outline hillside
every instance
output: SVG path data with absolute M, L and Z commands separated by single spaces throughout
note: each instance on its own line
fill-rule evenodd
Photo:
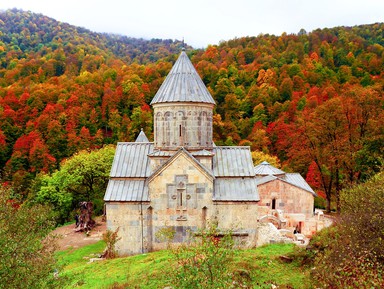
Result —
M 166 250 L 133 256 L 97 262 L 89 262 L 89 259 L 94 258 L 100 254 L 105 247 L 105 243 L 100 242 L 79 249 L 62 251 L 57 254 L 61 268 L 58 275 L 62 283 L 60 287 L 65 288 L 149 288 L 165 288 L 172 285 L 170 276 L 175 273 L 175 269 L 179 266 L 175 259 L 175 253 L 170 250 Z M 294 288 L 299 289 L 310 288 L 309 269 L 300 266 L 299 262 L 285 263 L 279 257 L 283 255 L 293 254 L 294 246 L 285 244 L 276 244 L 268 246 L 249 250 L 236 250 L 233 259 L 228 265 L 229 271 L 240 275 L 249 277 L 248 285 L 240 288 L 271 288 L 271 283 L 281 288 Z
M 105 57 L 115 56 L 123 59 L 129 63 L 135 62 L 142 63 L 153 62 L 157 60 L 171 55 L 179 51 L 181 43 L 177 41 L 157 39 L 147 40 L 117 35 L 102 33 L 96 33 L 84 28 L 57 21 L 44 15 L 15 9 L 0 12 L 0 25 L 2 34 L 1 37 L 3 51 L 7 52 L 14 51 L 19 58 L 25 57 L 34 52 L 38 54 L 45 53 L 40 50 L 44 47 L 56 50 L 61 44 L 66 48 L 65 53 L 72 54 L 80 49 L 84 49 L 87 54 L 98 55 Z
M 339 27 L 308 32 L 302 30 L 298 35 L 264 35 L 234 39 L 207 48 L 203 51 L 187 48 L 187 52 L 217 104 L 213 120 L 215 143 L 219 145 L 250 145 L 251 149 L 278 156 L 286 171 L 294 170 L 306 175 L 309 183 L 318 191 L 323 191 L 329 200 L 345 186 L 362 180 L 381 167 L 384 153 L 381 145 L 384 141 L 383 80 L 384 54 L 383 23 L 350 27 Z M 152 131 L 152 113 L 149 103 L 169 71 L 180 50 L 181 43 L 168 40 L 145 40 L 98 33 L 56 21 L 43 15 L 16 10 L 0 11 L 0 177 L 15 187 L 15 196 L 22 200 L 34 194 L 33 180 L 39 172 L 49 173 L 58 168 L 61 161 L 82 149 L 94 149 L 110 143 L 134 140 L 142 127 L 150 138 Z

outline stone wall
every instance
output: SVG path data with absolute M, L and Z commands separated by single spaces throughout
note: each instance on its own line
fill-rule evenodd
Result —
M 231 229 L 236 235 L 236 232 L 245 233 L 247 234 L 247 238 L 243 238 L 244 243 L 242 247 L 254 247 L 256 244 L 256 237 L 258 222 L 258 208 L 257 202 L 215 202 L 213 214 L 209 217 L 217 222 L 219 228 L 226 230 Z
M 195 231 L 199 228 L 204 227 L 210 217 L 212 209 L 213 183 L 213 177 L 203 169 L 185 153 L 181 153 L 176 157 L 155 176 L 151 178 L 148 184 L 150 195 L 152 211 L 152 249 L 157 250 L 165 248 L 167 244 L 156 238 L 157 231 L 170 226 L 176 233 L 173 242 L 180 243 L 188 241 L 190 231 Z
M 284 211 L 284 214 L 295 213 L 299 213 L 303 214 L 308 218 L 313 216 L 314 206 L 314 196 L 310 193 L 302 189 L 280 180 L 274 180 L 260 185 L 259 184 L 258 189 L 260 200 L 259 205 L 268 208 L 272 210 L 273 199 L 275 199 L 275 209 L 279 209 Z
M 146 245 L 144 244 L 143 231 L 145 235 L 144 225 L 144 219 L 146 216 L 141 216 L 142 208 L 145 215 L 147 206 L 138 203 L 118 202 L 106 202 L 107 222 L 107 229 L 114 231 L 119 228 L 118 236 L 122 239 L 116 243 L 116 248 L 120 256 L 121 255 L 129 255 L 147 252 Z
M 108 202 L 106 206 L 107 214 L 107 225 L 110 230 L 116 230 L 119 226 L 119 236 L 123 238 L 117 243 L 117 249 L 120 255 L 134 254 L 167 248 L 167 242 L 158 237 L 158 233 L 167 227 L 176 232 L 172 243 L 177 244 L 186 242 L 190 239 L 190 234 L 213 223 L 217 223 L 220 229 L 233 231 L 237 239 L 242 241 L 244 247 L 254 247 L 256 243 L 256 231 L 259 207 L 257 202 L 213 202 L 213 176 L 202 168 L 185 153 L 180 153 L 161 170 L 149 179 L 148 186 L 150 194 L 150 202 L 145 203 L 119 202 Z
M 211 149 L 213 145 L 212 136 L 212 114 L 213 104 L 195 103 L 193 105 L 189 104 L 179 104 L 171 106 L 168 104 L 154 104 L 154 139 L 155 149 L 174 150 L 180 147 L 184 147 L 190 150 Z

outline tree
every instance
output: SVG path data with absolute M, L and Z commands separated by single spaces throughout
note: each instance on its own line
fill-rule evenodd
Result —
M 345 156 L 346 150 L 346 144 L 345 125 L 342 110 L 341 98 L 334 98 L 320 106 L 312 113 L 304 113 L 302 118 L 299 120 L 297 130 L 299 138 L 303 141 L 297 141 L 290 152 L 290 156 L 295 156 L 300 158 L 304 156 L 315 162 L 320 173 L 322 188 L 326 194 L 327 204 L 327 211 L 331 211 L 331 199 L 334 194 L 336 197 L 337 208 L 340 212 L 339 194 L 341 187 L 340 178 L 341 174 L 342 160 Z
M 60 169 L 51 175 L 41 175 L 35 187 L 36 194 L 35 198 L 38 203 L 47 203 L 52 204 L 59 215 L 57 220 L 62 223 L 70 218 L 70 214 L 72 210 L 76 209 L 80 201 L 92 201 L 94 205 L 94 210 L 95 214 L 101 214 L 103 209 L 103 198 L 107 185 L 110 171 L 115 150 L 113 146 L 107 146 L 101 149 L 93 151 L 81 151 L 62 163 Z
M 256 167 L 258 165 L 265 161 L 269 163 L 273 166 L 279 168 L 280 168 L 280 163 L 279 159 L 275 156 L 270 155 L 261 151 L 252 151 L 251 153 L 253 162 Z
M 51 210 L 47 207 L 42 205 L 30 205 L 26 203 L 19 205 L 11 197 L 12 193 L 10 189 L 0 187 L 0 281 L 0 288 L 58 288 L 58 285 L 53 277 L 56 262 L 54 257 L 55 239 L 52 235 L 48 235 L 55 224 Z

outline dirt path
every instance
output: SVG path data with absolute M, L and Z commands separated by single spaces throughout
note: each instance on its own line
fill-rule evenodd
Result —
M 102 222 L 100 218 L 95 218 L 96 225 L 89 234 L 88 236 L 83 232 L 74 232 L 75 224 L 60 227 L 54 230 L 53 233 L 59 235 L 58 246 L 58 250 L 64 250 L 72 248 L 76 249 L 87 245 L 95 243 L 102 239 L 102 235 L 106 230 L 106 222 Z

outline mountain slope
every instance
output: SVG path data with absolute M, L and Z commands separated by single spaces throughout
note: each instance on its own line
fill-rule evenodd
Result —
M 262 35 L 229 40 L 202 50 L 187 49 L 188 55 L 217 103 L 213 119 L 215 143 L 219 145 L 250 145 L 252 149 L 278 156 L 287 171 L 294 170 L 311 176 L 310 183 L 318 190 L 329 190 L 329 196 L 349 184 L 363 179 L 380 168 L 384 153 L 380 143 L 384 142 L 383 121 L 384 50 L 383 23 L 315 30 L 311 32 L 300 31 L 298 35 Z M 168 40 L 145 40 L 98 33 L 56 21 L 43 15 L 16 10 L 0 11 L 0 175 L 3 181 L 9 181 L 15 188 L 15 194 L 23 198 L 36 189 L 30 186 L 38 172 L 51 172 L 58 168 L 61 161 L 82 149 L 94 149 L 109 143 L 134 140 L 142 127 L 150 139 L 153 126 L 152 113 L 149 104 L 179 54 L 181 43 Z

